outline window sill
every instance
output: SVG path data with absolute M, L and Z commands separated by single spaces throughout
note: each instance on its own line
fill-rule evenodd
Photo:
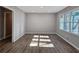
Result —
M 70 32 L 64 31 L 66 30 L 58 29 L 64 32 L 68 33 L 72 35 L 74 35 L 78 37 L 79 37 L 79 34 L 77 34 Z

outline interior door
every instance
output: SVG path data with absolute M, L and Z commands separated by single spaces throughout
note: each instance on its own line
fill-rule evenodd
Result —
M 6 30 L 4 31 L 6 31 L 5 35 L 7 36 L 5 37 L 10 37 L 12 34 L 12 13 L 11 12 L 7 12 L 6 15 Z

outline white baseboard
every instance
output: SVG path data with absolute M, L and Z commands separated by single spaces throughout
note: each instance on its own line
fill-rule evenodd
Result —
M 5 38 L 3 37 L 1 38 L 0 39 L 1 40 L 3 40 Z
M 24 33 L 27 34 L 57 34 L 55 33 L 47 33 L 45 32 L 41 33 L 37 33 L 29 32 Z
M 61 34 L 56 33 L 56 34 L 68 43 L 72 46 L 79 51 L 79 48 L 75 45 L 70 42 L 60 35 Z

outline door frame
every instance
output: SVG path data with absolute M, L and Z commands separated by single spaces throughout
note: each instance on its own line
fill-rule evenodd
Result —
M 4 40 L 6 37 L 6 13 L 4 13 Z
M 12 17 L 11 15 L 12 19 L 12 28 L 11 26 L 12 30 L 12 37 L 11 41 L 13 44 L 14 40 L 13 36 L 14 38 L 13 33 L 14 29 L 13 31 L 14 27 L 13 29 L 14 23 L 13 18 L 14 18 L 13 14 L 14 16 L 14 13 L 11 9 L 6 6 L 0 6 L 11 11 Z M 6 30 L 7 29 L 4 29 L 5 33 L 4 31 L 4 37 L 5 39 Z M 5 19 L 4 24 L 5 22 L 4 26 L 6 28 L 5 24 L 7 23 L 5 21 L 7 20 L 5 18 L 4 21 Z

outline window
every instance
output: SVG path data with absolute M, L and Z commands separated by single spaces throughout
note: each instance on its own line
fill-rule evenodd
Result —
M 64 30 L 68 32 L 70 31 L 70 14 L 65 14 L 65 17 L 64 22 L 65 20 L 64 25 Z
M 59 26 L 61 30 L 64 30 L 64 15 L 61 15 L 60 17 Z
M 65 31 L 70 32 L 75 34 L 79 34 L 79 10 L 77 11 L 78 10 L 74 11 L 73 11 L 69 13 L 62 15 L 60 15 L 60 20 L 59 25 L 60 23 L 59 28 Z
M 71 32 L 77 34 L 79 34 L 79 11 L 74 11 L 73 13 L 72 11 L 71 20 Z

